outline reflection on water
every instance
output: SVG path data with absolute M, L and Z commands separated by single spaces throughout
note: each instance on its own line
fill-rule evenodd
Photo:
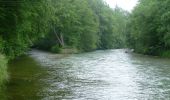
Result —
M 44 76 L 45 75 L 46 75 L 45 71 L 41 68 L 40 69 L 40 65 L 34 60 L 31 57 L 25 56 L 22 57 L 13 61 L 9 64 L 10 80 L 8 84 L 7 83 L 6 94 L 6 100 L 41 100 L 42 97 L 43 99 L 43 95 L 41 93 L 43 84 L 41 80 Z
M 11 80 L 6 90 L 4 97 L 8 97 L 8 100 L 71 100 L 166 100 L 170 99 L 170 60 L 153 57 L 144 56 L 135 54 L 128 54 L 123 51 L 125 50 L 110 50 L 91 52 L 92 53 L 75 54 L 59 59 L 61 55 L 56 55 L 42 52 L 34 50 L 30 52 L 32 57 L 24 57 L 21 59 L 19 59 L 10 64 Z M 39 61 L 39 64 L 35 63 Z M 35 60 L 31 59 L 34 58 Z

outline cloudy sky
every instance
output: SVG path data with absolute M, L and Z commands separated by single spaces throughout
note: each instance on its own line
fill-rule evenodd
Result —
M 114 8 L 116 5 L 124 9 L 125 10 L 129 11 L 133 10 L 133 9 L 136 5 L 138 1 L 139 0 L 105 0 L 110 6 L 110 7 Z

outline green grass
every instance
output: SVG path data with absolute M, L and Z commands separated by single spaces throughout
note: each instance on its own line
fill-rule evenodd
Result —
M 8 79 L 7 66 L 7 60 L 1 53 L 0 55 L 0 86 L 2 86 L 4 82 Z

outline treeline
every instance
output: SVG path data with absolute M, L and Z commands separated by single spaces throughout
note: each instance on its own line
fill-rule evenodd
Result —
M 0 52 L 6 55 L 9 59 L 13 59 L 13 58 L 22 54 L 38 39 L 38 37 L 44 36 L 48 31 L 48 15 L 46 11 L 47 7 L 45 0 L 35 0 L 37 1 L 31 0 L 0 0 L 0 44 Z
M 153 55 L 170 57 L 170 0 L 140 0 L 138 5 L 136 6 L 134 10 L 130 16 L 129 23 L 130 35 L 128 35 L 130 46 L 135 49 L 136 52 L 144 54 Z
M 52 0 L 48 3 L 50 15 L 50 22 L 49 33 L 43 38 L 39 39 L 35 46 L 41 49 L 42 49 L 55 52 L 60 52 L 59 48 L 74 48 L 78 50 L 80 52 L 93 51 L 91 50 L 101 49 L 120 48 L 125 46 L 125 42 L 126 38 L 125 34 L 126 32 L 126 24 L 128 13 L 119 8 L 114 9 L 114 10 L 109 7 L 103 0 Z
M 37 1 L 31 0 L 0 0 L 0 23 L 1 21 L 0 28 L 0 52 L 4 54 L 9 58 L 13 58 L 22 54 L 32 46 L 42 49 L 54 51 L 58 51 L 58 48 L 74 48 L 82 52 L 86 51 L 90 51 L 98 49 L 120 48 L 125 46 L 126 21 L 128 13 L 119 8 L 114 9 L 114 10 L 109 7 L 103 0 L 35 0 Z

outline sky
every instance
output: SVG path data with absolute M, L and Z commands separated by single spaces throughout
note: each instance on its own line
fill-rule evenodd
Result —
M 138 2 L 138 0 L 105 0 L 109 5 L 111 8 L 115 8 L 116 4 L 118 7 L 124 8 L 123 9 L 128 11 L 131 12 Z

